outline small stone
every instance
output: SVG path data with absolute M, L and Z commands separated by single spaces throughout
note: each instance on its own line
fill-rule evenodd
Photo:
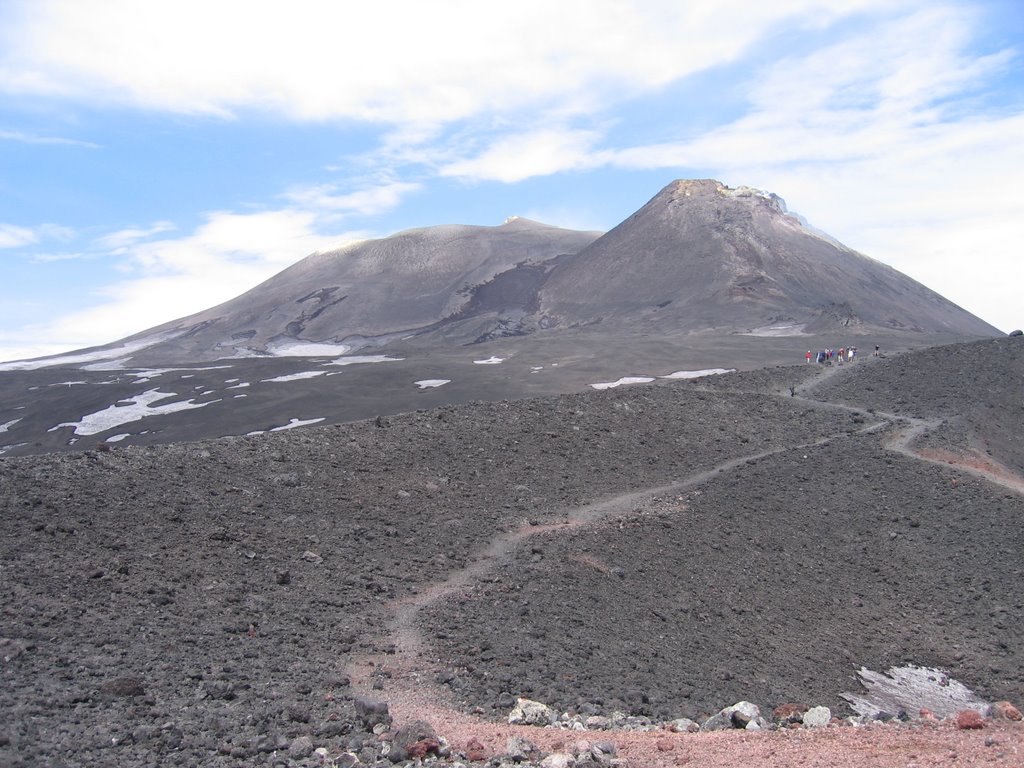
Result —
M 968 709 L 958 713 L 955 720 L 957 728 L 963 730 L 974 730 L 984 728 L 985 724 L 983 718 L 977 711 Z
M 488 751 L 478 739 L 472 738 L 467 744 L 465 750 L 466 758 L 472 762 L 481 762 L 489 759 L 490 755 Z
M 831 710 L 827 707 L 819 706 L 808 709 L 803 715 L 802 720 L 803 725 L 808 728 L 818 728 L 827 726 L 830 722 L 832 717 Z
M 314 750 L 314 745 L 312 739 L 308 736 L 301 736 L 291 741 L 288 750 L 289 757 L 293 759 L 303 759 L 311 755 Z
M 507 740 L 505 755 L 515 762 L 523 762 L 529 759 L 539 751 L 536 745 L 527 739 L 522 737 L 514 736 Z
M 688 718 L 679 718 L 671 721 L 667 724 L 668 730 L 679 733 L 692 733 L 697 731 L 700 729 L 700 725 L 694 721 Z
M 992 719 L 1015 721 L 1022 721 L 1022 714 L 1020 710 L 1010 702 L 1005 700 L 993 703 L 989 709 L 989 715 Z
M 275 582 L 279 585 L 286 585 L 290 583 L 291 579 L 290 572 L 287 570 L 279 570 L 274 572 L 274 576 Z
M 563 753 L 554 753 L 544 758 L 540 763 L 541 768 L 570 768 L 576 764 L 575 760 L 571 755 Z
M 381 724 L 389 725 L 391 722 L 388 706 L 386 702 L 362 696 L 357 696 L 354 701 L 357 716 L 359 717 L 365 727 L 371 728 L 376 725 Z
M 323 562 L 323 558 L 316 553 L 310 550 L 306 550 L 306 551 L 302 553 L 301 557 L 304 561 L 309 562 L 315 564 L 320 564 Z
M 145 687 L 139 679 L 130 677 L 122 677 L 103 683 L 100 687 L 101 692 L 109 695 L 121 697 L 132 697 L 144 695 L 145 691 Z
M 660 738 L 655 741 L 656 748 L 660 752 L 666 752 L 674 750 L 674 744 L 670 739 L 664 738 Z
M 808 706 L 800 703 L 789 702 L 781 704 L 773 709 L 772 714 L 774 721 L 781 723 L 798 723 L 802 722 L 803 714 L 808 710 Z

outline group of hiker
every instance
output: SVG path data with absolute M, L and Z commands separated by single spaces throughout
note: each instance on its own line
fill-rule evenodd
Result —
M 810 364 L 812 360 L 818 364 L 829 365 L 836 363 L 841 365 L 845 362 L 852 362 L 857 356 L 858 352 L 857 348 L 852 346 L 837 349 L 827 348 L 813 353 L 809 349 L 805 355 L 806 363 Z M 874 357 L 879 355 L 879 346 L 875 344 Z

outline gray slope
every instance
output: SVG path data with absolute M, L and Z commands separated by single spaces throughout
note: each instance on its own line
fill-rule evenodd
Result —
M 692 331 L 754 329 L 775 324 L 803 325 L 809 332 L 839 329 L 868 332 L 883 329 L 987 336 L 1000 335 L 998 330 L 896 270 L 857 253 L 804 226 L 796 217 L 787 215 L 779 197 L 741 188 L 733 190 L 713 180 L 674 181 L 631 217 L 554 270 L 541 293 L 543 311 L 562 324 L 601 322 L 633 323 L 652 328 L 681 328 Z

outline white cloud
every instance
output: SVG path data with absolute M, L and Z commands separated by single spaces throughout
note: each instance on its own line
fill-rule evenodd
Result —
M 9 224 L 0 223 L 0 248 L 14 248 L 32 244 L 38 241 L 38 235 L 32 230 L 28 228 Z
M 158 221 L 146 228 L 126 228 L 102 237 L 96 242 L 99 247 L 107 250 L 116 251 L 127 247 L 137 242 L 168 231 L 172 231 L 176 228 L 171 222 L 163 221 Z
M 221 212 L 208 215 L 205 222 L 189 235 L 141 242 L 127 230 L 102 239 L 101 244 L 116 246 L 115 252 L 121 255 L 124 278 L 95 291 L 96 302 L 88 308 L 0 334 L 0 357 L 7 359 L 33 357 L 107 343 L 224 302 L 257 285 L 312 252 L 334 249 L 362 238 L 362 233 L 321 234 L 316 213 L 291 209 L 245 214 Z M 155 225 L 148 230 L 133 230 L 137 234 L 162 230 L 162 225 Z
M 477 179 L 497 180 L 509 183 L 566 170 L 582 170 L 602 164 L 601 154 L 594 152 L 594 147 L 601 136 L 595 131 L 545 128 L 535 131 L 506 136 L 498 139 L 476 157 L 455 161 L 441 168 L 440 175 Z
M 0 140 L 14 141 L 27 144 L 75 146 L 92 149 L 98 149 L 99 145 L 91 142 L 61 137 L 45 136 L 40 136 L 18 131 L 0 130 Z
M 509 4 L 467 2 L 463 0 L 383 0 L 363 4 L 294 0 L 286 5 L 245 0 L 154 0 L 144 3 L 128 0 L 83 3 L 78 0 L 39 0 L 7 19 L 0 61 L 0 92 L 57 96 L 94 103 L 123 104 L 183 113 L 203 113 L 228 117 L 244 109 L 265 110 L 303 120 L 346 118 L 402 123 L 448 122 L 486 113 L 554 103 L 569 113 L 591 109 L 617 94 L 655 88 L 702 69 L 731 60 L 783 19 L 818 25 L 856 10 L 893 7 L 893 0 L 792 0 L 754 4 L 741 0 L 623 2 L 619 0 L 524 0 Z
M 366 216 L 373 216 L 395 208 L 406 195 L 419 190 L 422 186 L 417 183 L 392 181 L 352 192 L 338 194 L 339 186 L 335 184 L 324 184 L 296 187 L 285 194 L 285 198 L 304 209 L 348 215 L 355 214 Z

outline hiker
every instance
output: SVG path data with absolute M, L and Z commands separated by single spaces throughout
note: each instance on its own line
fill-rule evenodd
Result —
M 880 349 L 879 345 L 876 344 L 874 350 L 874 356 L 877 357 L 880 355 Z
M 812 354 L 810 350 L 809 349 L 806 353 L 805 357 L 807 365 L 808 364 L 810 364 L 812 356 Z

